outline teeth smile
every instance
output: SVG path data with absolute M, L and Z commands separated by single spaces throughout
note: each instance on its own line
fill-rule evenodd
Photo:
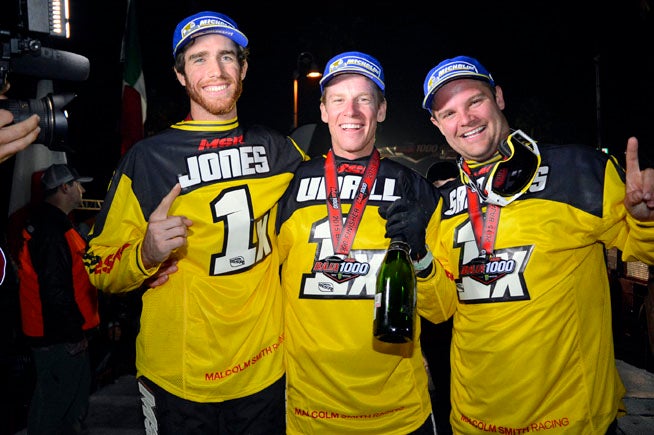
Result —
M 361 128 L 360 125 L 356 124 L 343 124 L 342 123 L 341 128 L 346 129 L 357 129 Z
M 208 86 L 204 88 L 206 91 L 213 92 L 218 92 L 223 90 L 227 88 L 227 85 L 222 85 L 220 86 Z
M 463 133 L 463 137 L 467 137 L 471 136 L 480 132 L 484 129 L 484 127 L 480 127 L 476 129 L 471 131 L 464 134 Z

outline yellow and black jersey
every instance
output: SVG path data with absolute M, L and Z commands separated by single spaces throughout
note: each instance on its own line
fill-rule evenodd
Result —
M 451 358 L 452 372 L 452 423 L 456 433 L 519 433 L 530 432 L 591 434 L 604 433 L 618 413 L 625 390 L 615 366 L 612 332 L 611 302 L 604 248 L 616 247 L 623 251 L 626 260 L 654 261 L 654 223 L 639 223 L 626 216 L 624 172 L 615 159 L 590 147 L 539 145 L 542 161 L 535 178 L 526 193 L 500 210 L 494 251 L 488 260 L 479 262 L 480 254 L 469 216 L 466 186 L 458 179 L 442 187 L 441 221 L 437 232 L 430 237 L 434 255 L 455 278 L 458 291 L 446 293 L 435 288 L 445 312 L 434 311 L 426 316 L 435 322 L 445 320 L 456 311 Z
M 282 284 L 286 301 L 287 433 L 366 433 L 407 434 L 422 425 L 431 411 L 426 375 L 420 348 L 418 323 L 414 334 L 415 342 L 412 351 L 401 346 L 374 342 L 372 332 L 376 275 L 390 240 L 385 237 L 385 220 L 379 216 L 378 207 L 392 203 L 400 196 L 399 178 L 404 174 L 422 202 L 423 207 L 431 216 L 436 208 L 438 193 L 427 180 L 414 171 L 392 160 L 382 159 L 349 253 L 349 261 L 335 261 L 326 203 L 324 158 L 315 158 L 300 166 L 280 204 L 278 227 L 279 233 L 279 251 L 282 261 Z M 340 202 L 344 221 L 348 217 L 368 160 L 345 160 L 336 158 Z M 426 281 L 447 281 L 453 289 L 455 284 L 444 276 L 442 267 L 434 267 L 435 271 Z M 337 270 L 330 266 L 348 265 Z M 418 306 L 424 302 L 419 294 Z M 419 287 L 425 283 L 419 279 Z
M 185 121 L 134 145 L 120 163 L 111 181 L 105 201 L 92 231 L 86 265 L 91 281 L 104 292 L 117 293 L 137 288 L 157 270 L 145 270 L 141 262 L 140 251 L 150 215 L 175 184 L 180 183 L 183 190 L 171 207 L 168 215 L 184 215 L 194 222 L 188 232 L 187 246 L 175 253 L 179 270 L 163 285 L 144 292 L 136 361 L 138 375 L 144 375 L 172 394 L 196 402 L 216 402 L 250 395 L 267 387 L 283 375 L 283 343 L 282 304 L 274 225 L 278 202 L 299 163 L 307 157 L 291 139 L 260 126 L 243 127 L 234 119 L 228 122 Z

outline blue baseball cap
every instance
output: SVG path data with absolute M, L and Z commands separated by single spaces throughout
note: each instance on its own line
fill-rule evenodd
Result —
M 451 59 L 447 59 L 439 63 L 437 66 L 430 70 L 425 79 L 423 87 L 424 89 L 424 97 L 422 107 L 431 113 L 432 99 L 436 92 L 445 84 L 453 80 L 466 78 L 484 81 L 494 87 L 495 83 L 491 75 L 485 67 L 475 59 L 467 56 L 458 56 Z
M 322 92 L 329 81 L 339 74 L 348 73 L 360 74 L 372 80 L 380 89 L 382 93 L 385 91 L 384 76 L 383 70 L 381 65 L 377 59 L 364 53 L 355 51 L 350 51 L 339 54 L 328 61 L 321 80 L 320 81 L 320 88 Z
M 204 11 L 185 18 L 176 27 L 173 36 L 173 57 L 175 57 L 180 50 L 194 38 L 202 35 L 211 34 L 220 34 L 226 36 L 237 44 L 243 47 L 247 47 L 248 43 L 248 39 L 238 28 L 236 22 L 226 15 L 220 13 L 209 11 Z

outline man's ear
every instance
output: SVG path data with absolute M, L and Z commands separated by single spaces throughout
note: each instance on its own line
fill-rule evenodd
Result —
M 384 98 L 380 104 L 380 106 L 377 112 L 377 122 L 381 123 L 382 122 L 386 119 L 387 109 L 387 100 Z
M 495 88 L 495 99 L 496 103 L 500 109 L 500 110 L 504 110 L 505 106 L 505 100 L 504 102 L 503 92 L 502 88 L 498 85 L 496 85 Z
M 248 68 L 248 64 L 247 60 L 245 60 L 241 69 L 241 80 L 244 80 L 246 76 Z
M 443 131 L 441 125 L 434 116 L 431 116 L 430 119 L 431 123 L 438 128 L 441 133 L 442 135 L 443 133 Z
M 184 87 L 186 87 L 185 75 L 177 71 L 175 67 L 173 67 L 173 70 L 176 76 L 179 83 Z

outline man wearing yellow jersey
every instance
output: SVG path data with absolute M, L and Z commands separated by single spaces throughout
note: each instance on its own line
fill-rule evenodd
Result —
M 609 285 L 604 248 L 618 247 L 625 261 L 639 260 L 654 265 L 654 169 L 639 170 L 636 138 L 627 140 L 626 173 L 615 158 L 586 145 L 565 146 L 537 143 L 523 132 L 511 128 L 502 111 L 505 107 L 504 94 L 485 67 L 475 59 L 463 56 L 444 60 L 426 74 L 423 105 L 450 146 L 459 154 L 459 178 L 441 187 L 440 225 L 426 237 L 437 260 L 456 278 L 457 292 L 433 288 L 440 301 L 427 316 L 433 322 L 454 316 L 451 356 L 451 421 L 454 433 L 477 434 L 488 433 L 597 434 L 616 433 L 616 417 L 625 411 L 621 399 L 626 391 L 615 366 Z
M 380 158 L 375 143 L 377 124 L 385 120 L 387 107 L 383 69 L 376 58 L 361 52 L 345 52 L 328 61 L 320 86 L 322 93 L 320 105 L 322 121 L 328 124 L 332 144 L 326 155 L 302 164 L 279 204 L 278 224 L 279 252 L 283 262 L 281 278 L 286 301 L 287 429 L 289 434 L 435 434 L 426 373 L 421 352 L 419 322 L 416 322 L 413 346 L 383 343 L 372 339 L 376 275 L 391 238 L 401 235 L 409 242 L 420 286 L 428 282 L 455 288 L 442 268 L 432 262 L 432 256 L 425 244 L 425 229 L 438 201 L 438 193 L 428 180 L 409 168 L 387 158 Z M 422 199 L 422 207 L 408 207 L 408 192 Z M 419 294 L 418 307 L 426 303 Z
M 145 291 L 137 341 L 136 365 L 147 432 L 164 434 L 203 433 L 284 434 L 285 424 L 283 347 L 285 342 L 276 237 L 274 229 L 278 201 L 299 163 L 307 157 L 291 139 L 260 125 L 241 126 L 236 108 L 248 67 L 248 41 L 231 17 L 207 10 L 186 18 L 178 24 L 173 36 L 173 53 L 178 81 L 185 87 L 191 103 L 188 118 L 134 145 L 119 164 L 91 235 L 86 264 L 92 283 L 107 293 L 134 291 L 156 274 L 156 286 Z

